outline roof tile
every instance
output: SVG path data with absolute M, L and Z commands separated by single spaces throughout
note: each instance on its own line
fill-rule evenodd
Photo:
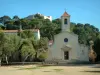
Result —
M 63 15 L 62 16 L 64 17 L 71 16 L 65 11 Z

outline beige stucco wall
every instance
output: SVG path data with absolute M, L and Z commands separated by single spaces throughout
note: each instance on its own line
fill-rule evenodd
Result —
M 89 51 L 89 46 L 83 45 L 84 44 L 79 44 L 79 48 L 81 48 L 79 50 L 81 51 L 78 51 L 79 59 L 82 61 L 89 61 L 89 55 L 88 57 Z
M 71 48 L 73 49 L 69 50 L 69 60 L 65 60 L 67 61 L 76 60 L 84 61 L 88 61 L 88 47 L 83 45 L 80 45 L 78 42 L 78 36 L 75 34 L 65 31 L 59 34 L 55 35 L 55 39 L 53 45 L 50 47 L 49 45 L 49 49 L 48 56 L 47 60 L 56 60 L 63 61 L 64 60 L 65 62 L 64 58 L 64 54 L 63 50 L 60 49 L 64 46 L 62 45 L 67 45 L 71 46 Z M 68 38 L 68 43 L 66 43 L 64 42 L 64 38 Z M 82 50 L 84 50 L 84 52 L 82 55 Z
M 69 16 L 67 17 L 61 17 L 62 23 L 62 31 L 70 31 L 70 17 Z M 67 19 L 67 24 L 64 24 L 64 19 Z

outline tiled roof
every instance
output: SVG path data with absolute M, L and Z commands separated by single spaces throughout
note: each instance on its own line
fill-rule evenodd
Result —
M 19 30 L 5 30 L 2 32 L 18 32 Z M 27 29 L 34 32 L 38 32 L 39 29 Z M 25 30 L 20 30 L 22 31 L 23 31 Z
M 18 32 L 18 30 L 5 30 L 2 32 Z
M 71 16 L 65 11 L 63 15 L 62 16 L 64 17 Z

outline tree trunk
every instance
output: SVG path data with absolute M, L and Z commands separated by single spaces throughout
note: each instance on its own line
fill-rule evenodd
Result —
M 8 57 L 6 55 L 6 62 L 8 65 Z
M 36 51 L 35 57 L 35 61 L 39 60 L 38 59 L 38 53 Z
M 22 43 L 18 50 L 19 54 L 18 56 L 20 63 L 22 60 L 22 58 L 21 49 L 23 45 Z
M 30 55 L 27 55 L 24 60 L 23 62 L 25 62 Z
M 21 62 L 22 61 L 22 57 L 20 52 L 19 54 L 18 58 L 19 56 L 19 61 Z
M 0 60 L 0 67 L 1 65 L 1 58 Z

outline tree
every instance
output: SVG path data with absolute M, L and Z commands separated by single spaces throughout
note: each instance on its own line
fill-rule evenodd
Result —
M 29 30 L 24 30 L 24 31 L 18 33 L 18 35 L 21 38 L 21 42 L 19 48 L 18 48 L 19 59 L 20 59 L 20 61 L 22 61 L 22 57 L 24 56 L 22 53 L 24 50 L 29 48 L 30 50 L 32 50 L 32 47 L 31 44 L 29 44 L 31 40 L 33 41 L 34 40 L 34 34 L 33 34 L 34 32 Z M 29 55 L 27 55 L 27 57 L 31 54 L 29 53 Z M 25 58 L 25 61 L 27 58 Z M 28 46 L 25 46 L 28 45 Z M 27 53 L 27 50 L 26 50 Z M 33 49 L 34 50 L 34 48 Z M 29 47 L 30 47 L 30 48 Z
M 16 14 L 14 17 L 13 15 L 13 20 L 16 21 L 18 21 L 20 19 Z
M 20 24 L 22 25 L 22 29 L 30 29 L 29 20 L 25 19 L 20 19 Z
M 5 59 L 7 64 L 8 64 L 9 60 L 9 59 L 16 50 L 18 46 L 19 42 L 18 38 L 19 39 L 16 35 L 12 35 L 8 34 L 10 35 L 5 35 L 5 39 L 2 50 L 2 58 Z
M 3 32 L 0 32 L 0 59 L 1 57 L 2 61 L 6 61 L 7 65 L 10 60 L 10 62 L 14 60 L 15 60 L 15 57 L 17 60 L 16 53 L 18 53 L 18 50 L 20 46 L 20 41 L 21 43 L 19 36 L 13 34 L 9 35 L 11 34 L 6 35 L 8 34 L 5 35 Z
M 97 61 L 100 61 L 100 34 L 95 41 L 94 44 L 94 50 L 97 54 Z
M 5 15 L 4 16 L 0 18 L 0 20 L 3 24 L 4 23 L 11 20 L 11 18 L 9 16 Z
M 42 37 L 47 37 L 49 40 L 54 39 L 54 35 L 58 33 L 57 31 L 58 25 L 47 20 L 43 20 L 43 25 L 40 29 L 41 33 L 40 31 Z
M 70 29 L 72 33 L 76 25 L 76 23 L 72 22 L 70 24 Z
M 22 43 L 22 41 L 20 37 L 16 35 L 12 34 L 11 35 L 9 34 L 11 37 L 10 38 L 13 44 L 12 45 L 13 51 L 9 59 L 10 63 L 12 61 L 20 60 L 18 58 L 19 48 L 21 47 Z
M 35 60 L 37 61 L 38 60 L 40 55 L 42 55 L 42 54 L 47 52 L 48 51 L 47 38 L 41 38 L 40 40 L 36 41 L 32 41 L 33 46 L 35 50 Z
M 94 63 L 96 59 L 97 55 L 93 48 L 94 44 L 92 40 L 88 43 L 90 43 L 90 49 L 89 56 L 89 60 Z
M 55 19 L 51 22 L 57 24 L 59 29 L 60 27 L 61 29 L 61 19 L 57 18 L 58 19 Z
M 4 23 L 6 27 L 6 25 L 13 25 L 14 23 L 14 21 L 7 21 Z
M 34 40 L 34 32 L 30 30 L 25 30 L 19 33 L 22 39 L 23 38 L 24 39 L 29 38 L 33 38 Z
M 34 18 L 39 19 L 44 19 L 44 17 L 43 16 L 39 14 L 35 14 L 34 17 Z
M 14 17 L 13 15 L 13 21 L 14 21 L 13 25 L 19 26 L 21 24 L 20 19 L 16 14 Z
M 2 56 L 2 51 L 5 39 L 4 34 L 1 29 L 0 32 L 0 64 L 1 66 Z
M 34 19 L 30 21 L 29 24 L 30 28 L 39 29 L 43 26 L 43 23 L 41 19 Z
M 30 40 L 28 39 L 24 39 L 23 41 L 23 45 L 21 49 L 21 54 L 24 60 L 22 61 L 26 61 L 29 56 L 34 57 L 35 53 L 35 51 L 32 45 Z
M 19 28 L 19 26 L 15 25 L 11 25 L 7 24 L 6 27 L 7 30 L 18 30 Z
M 46 57 L 47 59 L 47 54 L 48 53 L 44 52 L 40 54 L 38 58 L 41 60 L 39 61 L 45 61 Z

